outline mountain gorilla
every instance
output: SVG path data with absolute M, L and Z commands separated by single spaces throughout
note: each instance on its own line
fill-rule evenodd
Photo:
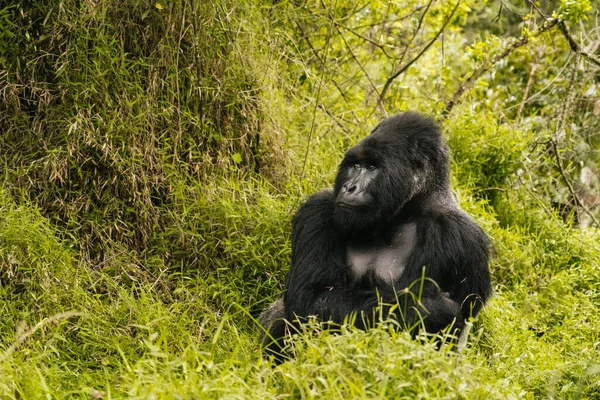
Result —
M 387 118 L 376 127 L 370 135 L 346 152 L 338 172 L 333 190 L 325 190 L 312 196 L 301 206 L 293 220 L 292 241 L 292 263 L 287 277 L 285 295 L 261 314 L 260 321 L 268 333 L 260 335 L 266 355 L 274 355 L 279 362 L 287 358 L 284 339 L 289 330 L 312 315 L 321 321 L 340 324 L 346 321 L 366 330 L 380 318 L 394 318 L 404 330 L 420 326 L 430 333 L 436 333 L 448 328 L 463 329 L 465 319 L 476 315 L 492 292 L 488 266 L 489 246 L 486 234 L 457 204 L 449 186 L 449 156 L 438 126 L 430 119 L 415 113 L 407 112 Z

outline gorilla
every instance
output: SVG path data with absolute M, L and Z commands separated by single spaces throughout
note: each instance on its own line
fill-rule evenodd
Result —
M 485 233 L 458 205 L 449 187 L 449 152 L 441 137 L 440 129 L 432 119 L 413 112 L 406 112 L 385 119 L 363 140 L 346 152 L 338 171 L 333 188 L 316 193 L 301 205 L 292 222 L 292 263 L 287 277 L 285 295 L 266 309 L 258 319 L 265 329 L 260 338 L 266 356 L 273 355 L 278 363 L 290 357 L 285 350 L 285 337 L 309 317 L 314 317 L 332 327 L 346 322 L 366 330 L 382 318 L 396 320 L 399 327 L 415 332 L 419 327 L 430 333 L 463 329 L 466 319 L 475 316 L 492 293 L 488 264 L 490 244 Z

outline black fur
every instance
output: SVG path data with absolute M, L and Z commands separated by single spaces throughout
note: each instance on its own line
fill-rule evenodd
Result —
M 386 119 L 367 137 L 347 152 L 340 166 L 333 190 L 325 190 L 310 197 L 299 209 L 293 221 L 291 267 L 287 277 L 283 305 L 280 301 L 277 311 L 261 315 L 261 322 L 270 332 L 262 340 L 266 353 L 274 355 L 281 361 L 285 356 L 282 350 L 284 334 L 311 315 L 321 321 L 342 324 L 351 314 L 356 327 L 367 329 L 381 315 L 394 318 L 407 329 L 419 325 L 432 334 L 452 325 L 460 330 L 469 316 L 475 316 L 492 292 L 488 266 L 489 246 L 487 237 L 481 228 L 457 205 L 449 188 L 449 156 L 438 127 L 432 120 L 415 113 L 403 113 Z M 360 258 L 351 259 L 350 249 L 357 249 Z M 405 261 L 397 262 L 394 251 Z M 382 272 L 389 272 L 392 278 L 386 279 Z M 388 260 L 394 268 L 385 269 Z M 360 266 L 353 273 L 352 263 Z

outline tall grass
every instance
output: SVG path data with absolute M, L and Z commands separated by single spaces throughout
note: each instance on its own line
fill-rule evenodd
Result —
M 299 22 L 293 4 L 256 1 L 45 1 L 0 5 L 0 155 L 2 179 L 0 194 L 0 398 L 412 398 L 473 399 L 594 398 L 600 395 L 599 358 L 600 251 L 594 231 L 574 232 L 557 216 L 547 212 L 518 180 L 520 163 L 531 134 L 526 125 L 505 126 L 465 106 L 443 124 L 454 154 L 453 177 L 457 198 L 493 238 L 495 255 L 492 266 L 496 294 L 476 323 L 464 352 L 460 354 L 382 326 L 368 333 L 345 327 L 342 335 L 321 334 L 296 336 L 297 359 L 277 367 L 261 358 L 257 340 L 257 314 L 281 292 L 290 257 L 290 219 L 305 195 L 330 185 L 343 150 L 368 131 L 378 116 L 362 108 L 360 96 L 335 105 L 364 123 L 343 126 L 323 110 L 317 89 L 322 75 L 313 73 L 287 20 Z M 418 74 L 409 75 L 411 83 L 421 81 Z

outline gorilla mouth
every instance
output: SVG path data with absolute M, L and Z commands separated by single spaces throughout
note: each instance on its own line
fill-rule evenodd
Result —
M 356 210 L 362 208 L 361 205 L 345 202 L 338 201 L 337 203 L 336 201 L 336 206 L 345 209 Z

